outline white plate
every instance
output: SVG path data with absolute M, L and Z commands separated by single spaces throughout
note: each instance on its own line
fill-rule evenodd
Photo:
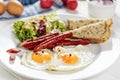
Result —
M 100 44 L 95 44 L 91 45 L 91 50 L 96 56 L 96 58 L 94 62 L 90 65 L 84 69 L 79 71 L 68 73 L 54 73 L 42 71 L 38 71 L 38 70 L 31 69 L 20 64 L 20 58 L 18 57 L 17 56 L 14 64 L 10 64 L 9 61 L 9 54 L 5 51 L 11 48 L 16 48 L 18 44 L 17 40 L 13 34 L 12 30 L 12 26 L 7 26 L 9 27 L 5 27 L 2 29 L 0 29 L 0 60 L 3 65 L 8 69 L 11 71 L 12 71 L 22 76 L 29 78 L 35 79 L 39 79 L 56 80 L 67 80 L 80 79 L 84 79 L 95 75 L 101 72 L 102 72 L 112 65 L 116 60 L 119 56 L 119 52 L 118 52 L 120 49 L 119 44 L 120 46 L 120 41 L 118 39 L 114 38 L 111 37 L 109 40 L 104 43 Z M 59 14 L 60 18 L 65 21 L 68 19 L 81 19 L 81 17 L 80 16 L 70 15 L 63 14 Z

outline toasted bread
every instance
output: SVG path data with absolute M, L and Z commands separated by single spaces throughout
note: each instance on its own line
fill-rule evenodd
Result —
M 107 25 L 109 24 L 105 21 L 101 21 L 93 24 L 86 25 L 82 27 L 72 30 L 68 31 L 73 33 L 73 37 L 78 38 L 84 39 L 88 39 L 93 43 L 101 43 L 109 39 L 110 35 L 110 25 Z
M 82 27 L 86 25 L 93 24 L 98 22 L 105 21 L 108 27 L 109 26 L 110 27 L 111 26 L 113 22 L 112 23 L 112 19 L 85 19 L 77 20 L 73 20 L 69 19 L 68 22 L 68 29 L 71 30 L 76 29 Z

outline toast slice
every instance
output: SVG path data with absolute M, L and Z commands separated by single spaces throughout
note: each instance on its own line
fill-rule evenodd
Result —
M 69 19 L 68 22 L 68 29 L 71 30 L 76 29 L 82 27 L 86 25 L 92 24 L 103 21 L 106 22 L 107 26 L 111 27 L 109 26 L 111 26 L 113 22 L 112 23 L 112 19 L 85 19 L 77 20 L 73 20 Z
M 68 31 L 73 33 L 73 37 L 75 38 L 88 39 L 93 43 L 101 43 L 109 39 L 110 35 L 110 28 L 107 22 L 105 21 L 101 21 L 93 24 L 86 25 L 77 29 L 72 30 Z

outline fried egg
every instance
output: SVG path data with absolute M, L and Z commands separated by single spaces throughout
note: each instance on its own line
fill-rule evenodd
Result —
M 49 50 L 45 49 L 42 50 L 37 53 L 32 52 L 28 52 L 24 53 L 22 57 L 21 64 L 22 64 L 28 67 L 35 69 L 43 70 L 47 68 L 51 62 L 52 56 L 53 53 Z
M 24 54 L 23 55 L 22 60 L 22 64 L 23 64 L 28 67 L 35 69 L 43 70 L 54 71 L 61 71 L 59 72 L 68 71 L 72 71 L 76 70 L 80 69 L 79 70 L 84 68 L 93 62 L 95 58 L 95 55 L 90 51 L 89 47 L 81 45 L 77 45 L 79 46 L 62 46 L 64 47 L 59 46 L 55 47 L 51 52 L 49 49 L 45 49 L 39 52 L 39 55 L 32 52 L 28 52 Z M 43 52 L 44 50 L 44 54 Z
M 55 55 L 54 60 L 51 65 L 47 70 L 52 71 L 69 71 L 80 70 L 86 67 L 94 61 L 95 57 L 95 56 L 90 50 L 87 46 L 77 45 L 79 46 L 67 46 L 61 47 L 59 46 L 54 48 L 54 53 Z

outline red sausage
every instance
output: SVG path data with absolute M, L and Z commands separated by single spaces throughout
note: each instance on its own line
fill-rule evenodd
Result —
M 57 46 L 57 44 L 51 44 L 46 47 L 47 49 L 51 49 Z
M 34 43 L 41 42 L 49 38 L 59 35 L 59 33 L 55 33 L 51 34 L 39 37 L 35 39 L 31 40 L 27 40 L 22 43 L 21 42 L 21 46 L 28 45 L 32 43 Z
M 40 50 L 45 48 L 49 45 L 53 44 L 61 40 L 65 40 L 63 39 L 73 37 L 71 36 L 73 35 L 71 31 L 70 33 L 62 34 L 54 37 L 43 42 L 38 45 L 34 48 L 34 52 L 40 51 Z
M 62 46 L 67 45 L 65 46 L 72 45 L 79 45 L 77 44 L 86 45 L 90 43 L 90 41 L 89 40 L 85 40 L 78 39 L 74 40 L 63 40 L 57 43 L 56 45 L 58 46 Z
M 24 48 L 32 50 L 33 48 L 34 50 L 34 47 L 42 42 L 55 36 L 59 35 L 59 33 L 54 33 L 52 34 L 46 35 L 32 40 L 27 40 L 22 43 L 21 44 L 20 46 L 24 47 Z
M 40 43 L 35 43 L 37 44 L 30 44 L 26 46 L 24 46 L 25 49 L 32 50 Z
M 49 49 L 51 49 L 57 46 L 63 46 L 76 45 L 81 44 L 82 45 L 86 45 L 90 43 L 90 41 L 89 40 L 85 40 L 78 39 L 74 40 L 63 40 L 59 41 L 55 44 L 48 45 L 46 48 Z

